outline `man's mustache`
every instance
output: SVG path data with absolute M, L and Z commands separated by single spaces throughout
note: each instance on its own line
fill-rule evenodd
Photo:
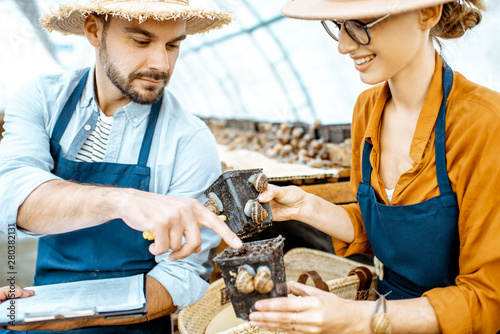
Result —
M 157 81 L 162 80 L 168 82 L 170 78 L 170 76 L 168 72 L 147 71 L 145 72 L 139 72 L 133 73 L 129 75 L 129 80 L 131 81 L 135 79 L 140 79 L 142 78 L 147 79 L 151 79 Z

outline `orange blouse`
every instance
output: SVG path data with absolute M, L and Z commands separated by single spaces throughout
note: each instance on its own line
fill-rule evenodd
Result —
M 423 295 L 428 297 L 436 312 L 443 333 L 496 333 L 500 327 L 500 94 L 471 82 L 455 71 L 453 85 L 447 103 L 446 126 L 446 147 L 447 169 L 452 188 L 457 196 L 460 213 L 458 222 L 460 239 L 459 275 L 456 279 L 456 286 L 432 289 Z M 416 129 L 410 148 L 410 157 L 414 162 L 411 169 L 402 174 L 395 188 L 390 205 L 405 205 L 419 203 L 439 195 L 435 166 L 434 127 L 443 95 L 442 84 L 442 60 L 436 53 L 436 67 L 432 81 L 418 120 Z M 351 185 L 355 194 L 361 179 L 361 163 L 364 140 L 371 142 L 374 146 L 370 158 L 373 169 L 371 183 L 381 203 L 388 204 L 385 187 L 378 173 L 380 165 L 379 159 L 381 118 L 385 104 L 390 95 L 388 84 L 384 83 L 367 90 L 360 95 L 355 106 L 352 125 L 353 158 L 351 176 Z M 359 206 L 353 204 L 344 206 L 353 222 L 355 238 L 351 244 L 332 239 L 337 255 L 346 256 L 356 253 L 372 253 L 364 227 Z M 420 255 L 417 248 L 414 256 Z

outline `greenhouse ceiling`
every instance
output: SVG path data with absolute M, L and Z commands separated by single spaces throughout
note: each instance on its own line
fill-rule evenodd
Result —
M 217 6 L 231 11 L 235 17 L 235 21 L 222 29 L 201 35 L 189 36 L 182 46 L 181 56 L 177 63 L 175 73 L 169 87 L 187 110 L 203 117 L 248 119 L 273 122 L 294 121 L 310 123 L 317 120 L 325 124 L 350 123 L 354 104 L 358 94 L 369 86 L 362 84 L 349 58 L 338 54 L 337 45 L 324 31 L 319 22 L 295 20 L 283 17 L 279 10 L 283 0 L 211 0 L 191 0 L 192 5 Z M 0 53 L 0 113 L 14 89 L 29 78 L 44 72 L 50 72 L 93 65 L 95 53 L 84 38 L 61 35 L 57 33 L 47 34 L 40 30 L 36 19 L 40 13 L 53 9 L 64 0 L 0 0 L 0 27 L 3 32 L 0 36 L 0 42 L 4 51 Z M 494 19 L 500 15 L 500 7 L 497 0 L 488 0 L 489 10 L 481 25 L 459 42 L 446 43 L 443 52 L 449 63 L 472 80 L 500 91 L 500 66 L 495 59 L 500 59 L 499 28 Z

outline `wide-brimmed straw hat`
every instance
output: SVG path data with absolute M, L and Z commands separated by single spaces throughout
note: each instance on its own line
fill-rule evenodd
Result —
M 188 0 L 88 0 L 86 1 L 81 1 L 66 5 L 61 5 L 58 10 L 43 15 L 40 19 L 41 26 L 49 31 L 57 31 L 67 34 L 84 35 L 84 23 L 86 16 L 92 13 L 100 15 L 106 15 L 129 20 L 136 19 L 142 22 L 148 19 L 154 19 L 160 21 L 174 19 L 186 19 L 186 34 L 190 35 L 198 33 L 202 33 L 220 27 L 231 22 L 232 16 L 226 11 L 210 8 L 201 7 L 197 8 L 190 5 Z
M 281 11 L 284 16 L 300 19 L 313 20 L 326 20 L 331 19 L 342 20 L 366 18 L 381 17 L 390 14 L 397 14 L 413 10 L 432 6 L 457 0 L 289 0 L 282 6 Z

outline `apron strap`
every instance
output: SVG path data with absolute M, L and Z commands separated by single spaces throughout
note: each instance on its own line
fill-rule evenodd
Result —
M 372 166 L 370 160 L 370 156 L 372 151 L 373 145 L 367 141 L 365 140 L 364 144 L 362 160 L 362 177 L 363 183 L 370 185 L 370 179 L 372 171 Z
M 85 73 L 80 81 L 74 90 L 71 94 L 68 100 L 62 110 L 60 116 L 59 116 L 52 133 L 52 139 L 57 142 L 59 142 L 63 135 L 75 109 L 78 102 L 84 89 L 85 85 L 90 69 L 90 67 Z
M 160 110 L 162 104 L 163 96 L 156 102 L 151 108 L 148 124 L 144 138 L 142 143 L 141 150 L 139 155 L 138 164 L 140 166 L 146 166 L 151 147 L 153 137 Z
M 453 71 L 443 59 L 443 86 L 444 94 L 440 109 L 436 123 L 435 132 L 435 147 L 436 169 L 437 179 L 441 195 L 453 194 L 448 175 L 446 160 L 445 137 L 446 104 L 447 99 L 451 90 L 453 82 Z
M 443 59 L 443 86 L 444 94 L 437 120 L 436 121 L 435 132 L 436 170 L 437 180 L 441 195 L 453 194 L 448 175 L 446 161 L 445 136 L 446 104 L 447 99 L 451 90 L 453 82 L 453 71 Z M 362 175 L 363 183 L 370 184 L 370 179 L 372 168 L 370 161 L 370 157 L 373 145 L 366 141 L 364 143 L 362 162 Z

